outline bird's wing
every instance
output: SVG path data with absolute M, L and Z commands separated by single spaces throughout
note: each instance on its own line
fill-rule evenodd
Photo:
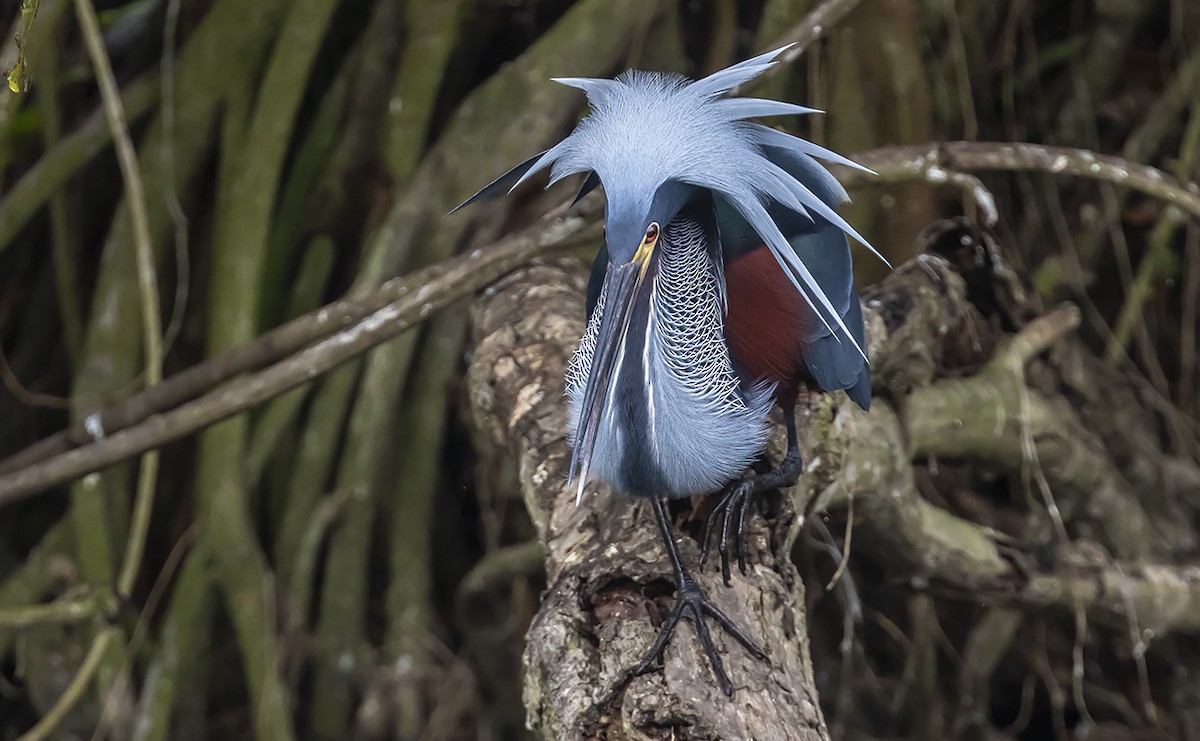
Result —
M 811 219 L 778 205 L 771 205 L 768 212 L 787 239 L 793 250 L 804 263 L 841 317 L 845 318 L 852 304 L 857 302 L 853 278 L 850 246 L 843 231 L 815 214 Z M 716 201 L 716 211 L 724 262 L 728 264 L 744 254 L 762 248 L 763 240 L 746 220 L 731 206 L 718 197 Z M 814 322 L 813 338 L 833 335 L 830 325 L 836 326 L 835 322 Z M 810 300 L 809 304 L 817 311 L 817 303 Z
M 777 204 L 771 204 L 768 212 L 837 312 L 853 338 L 854 343 L 836 336 L 830 329 L 838 324 L 833 321 L 813 323 L 809 334 L 798 349 L 803 363 L 819 386 L 826 390 L 845 390 L 854 401 L 865 408 L 869 405 L 870 395 L 869 368 L 855 345 L 865 348 L 863 318 L 854 280 L 849 242 L 844 231 L 815 213 L 810 218 Z M 846 200 L 845 190 L 819 163 L 804 155 L 770 148 L 767 155 L 778 165 L 802 182 L 832 208 Z M 716 209 L 724 260 L 728 263 L 745 253 L 760 248 L 764 242 L 747 221 L 731 206 L 717 198 Z M 819 311 L 819 304 L 806 295 L 813 312 Z
M 817 231 L 798 234 L 789 240 L 798 257 L 806 264 L 841 316 L 859 348 L 866 348 L 862 311 L 853 276 L 848 240 L 840 229 L 828 224 Z M 869 407 L 870 393 L 869 368 L 861 353 L 851 343 L 839 340 L 824 324 L 815 324 L 810 337 L 804 341 L 801 351 L 802 362 L 821 387 L 828 390 L 843 389 L 857 403 L 865 409 Z

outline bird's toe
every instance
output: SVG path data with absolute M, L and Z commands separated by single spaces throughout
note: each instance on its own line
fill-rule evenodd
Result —
M 767 653 L 720 609 L 705 597 L 697 584 L 687 576 L 677 587 L 676 604 L 669 617 L 663 625 L 655 642 L 645 657 L 633 671 L 634 676 L 645 674 L 658 666 L 667 644 L 676 630 L 680 621 L 685 619 L 694 625 L 697 638 L 723 693 L 728 697 L 733 697 L 733 687 L 712 636 L 708 621 L 713 621 L 718 625 L 756 659 L 767 660 Z

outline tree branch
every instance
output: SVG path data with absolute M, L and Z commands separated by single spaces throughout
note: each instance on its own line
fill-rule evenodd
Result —
M 899 412 L 877 398 L 868 416 L 846 405 L 839 406 L 825 436 L 812 437 L 809 456 L 820 463 L 805 474 L 820 491 L 813 511 L 822 511 L 837 507 L 853 497 L 861 520 L 856 526 L 868 534 L 862 540 L 871 560 L 901 575 L 914 590 L 930 589 L 952 597 L 1031 609 L 1051 608 L 1066 613 L 1082 607 L 1093 620 L 1124 627 L 1131 616 L 1160 635 L 1172 631 L 1200 631 L 1200 566 L 1149 564 L 1113 559 L 1085 540 L 1059 546 L 1050 571 L 1028 571 L 1034 559 L 1016 552 L 1009 539 L 994 530 L 948 513 L 919 496 L 913 481 L 912 453 L 904 447 L 902 429 L 910 428 L 920 411 L 907 404 Z M 956 408 L 959 420 L 979 406 L 967 405 Z M 842 461 L 856 461 L 856 466 L 842 466 Z
M 757 85 L 778 73 L 789 64 L 799 58 L 805 51 L 858 6 L 860 0 L 825 0 L 771 44 L 771 48 L 778 48 L 790 44 L 794 45 L 778 57 L 778 64 L 756 78 L 750 85 Z M 743 86 L 739 86 L 730 94 L 739 95 L 744 92 Z
M 899 182 L 918 179 L 934 183 L 951 182 L 963 172 L 983 170 L 1036 171 L 1052 174 L 1066 174 L 1100 180 L 1128 187 L 1161 199 L 1200 219 L 1200 187 L 1195 183 L 1185 183 L 1156 168 L 1109 155 L 1098 154 L 1086 150 L 1021 143 L 959 142 L 887 147 L 858 153 L 851 159 L 877 172 L 879 178 L 838 166 L 838 177 L 849 186 L 877 182 Z M 985 211 L 996 211 L 993 202 Z
M 0 476 L 0 507 L 18 501 L 36 492 L 76 478 L 190 434 L 298 386 L 399 334 L 437 309 L 474 292 L 535 255 L 573 244 L 598 233 L 598 228 L 586 229 L 592 222 L 589 212 L 569 215 L 560 208 L 528 230 L 485 249 L 479 249 L 387 283 L 362 302 L 339 302 L 332 306 L 353 307 L 347 314 L 335 314 L 327 308 L 313 313 L 300 326 L 287 325 L 280 329 L 293 339 L 323 327 L 351 325 L 315 345 L 261 371 L 162 414 L 150 416 L 128 428 L 30 466 Z M 232 351 L 241 362 L 275 352 L 278 336 L 257 340 L 255 352 Z M 380 306 L 356 321 L 355 313 L 373 305 Z M 208 369 L 211 374 L 223 371 L 223 367 Z

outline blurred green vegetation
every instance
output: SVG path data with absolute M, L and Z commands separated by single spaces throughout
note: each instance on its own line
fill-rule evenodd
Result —
M 15 627 L 0 620 L 0 739 L 14 738 L 49 712 L 100 635 L 95 676 L 60 725 L 56 738 L 166 739 L 233 738 L 524 739 L 518 650 L 543 584 L 530 526 L 504 463 L 475 452 L 461 410 L 468 313 L 460 302 L 332 373 L 161 451 L 146 551 L 128 594 L 116 590 L 132 528 L 137 467 L 128 462 L 0 511 L 0 617 L 37 604 L 85 604 L 80 613 Z M 630 65 L 700 75 L 770 46 L 817 4 L 808 0 L 252 0 L 108 0 L 96 6 L 144 181 L 169 375 L 251 341 L 266 330 L 342 296 L 363 297 L 385 280 L 460 253 L 529 222 L 568 196 L 556 188 L 446 219 L 442 215 L 489 179 L 557 140 L 581 113 L 581 97 L 547 78 L 610 75 Z M 1186 182 L 1200 178 L 1200 3 L 1106 1 L 864 0 L 821 41 L 756 92 L 823 108 L 827 115 L 786 123 L 841 152 L 956 139 L 1040 142 L 1086 148 L 1158 165 Z M 133 223 L 95 78 L 71 0 L 0 2 L 8 90 L 0 99 L 0 459 L 131 395 L 146 381 Z M 1001 202 L 1004 256 L 1048 303 L 1070 298 L 1084 307 L 1086 337 L 1115 364 L 1146 377 L 1157 401 L 1195 421 L 1198 413 L 1196 348 L 1200 229 L 1160 203 L 1108 186 L 1029 173 L 985 178 Z M 896 264 L 916 254 L 920 231 L 937 218 L 974 210 L 954 189 L 915 183 L 858 188 L 847 217 Z M 846 738 L 917 733 L 918 696 L 904 697 L 888 685 L 856 704 L 825 709 Z M 1102 723 L 1176 728 L 1168 699 L 1138 697 L 1137 677 L 1128 665 L 1090 708 Z M 1002 692 L 979 727 L 1014 724 L 1027 678 L 1069 689 L 1070 658 L 1056 655 L 1052 667 L 1011 656 L 996 680 Z M 1021 737 L 1050 738 L 1057 725 L 1048 690 L 1038 686 Z M 901 683 L 894 650 L 863 644 L 886 683 Z M 1195 422 L 1164 431 L 1164 444 L 1195 457 Z M 866 258 L 859 267 L 864 282 L 880 279 L 884 268 Z M 1200 655 L 1178 656 L 1180 670 L 1200 673 Z M 1169 657 L 1154 657 L 1155 682 L 1170 675 Z M 465 605 L 487 605 L 491 621 L 480 621 Z M 1157 721 L 1142 711 L 1155 702 L 1164 706 Z

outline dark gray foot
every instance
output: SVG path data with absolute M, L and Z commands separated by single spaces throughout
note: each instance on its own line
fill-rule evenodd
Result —
M 675 575 L 676 583 L 676 605 L 662 626 L 658 637 L 646 656 L 634 670 L 635 676 L 648 672 L 658 663 L 668 642 L 674 633 L 681 619 L 686 619 L 693 624 L 699 641 L 712 667 L 722 692 L 728 697 L 732 697 L 733 687 L 726 673 L 709 631 L 708 620 L 713 620 L 719 625 L 757 659 L 766 660 L 766 653 L 720 610 L 705 598 L 699 587 L 684 568 L 673 534 L 665 499 L 658 497 L 651 498 L 656 521 Z
M 730 549 L 734 550 L 741 573 L 746 574 L 745 550 L 744 546 L 746 517 L 750 505 L 756 495 L 771 490 L 794 485 L 799 476 L 802 464 L 798 450 L 790 450 L 777 469 L 764 474 L 745 478 L 731 484 L 726 490 L 721 500 L 707 518 L 702 544 L 701 567 L 705 565 L 709 557 L 714 532 L 719 522 L 721 527 L 718 549 L 721 559 L 722 576 L 727 587 L 730 583 Z
M 701 568 L 707 563 L 716 523 L 721 522 L 721 532 L 718 549 L 721 557 L 723 579 L 726 586 L 730 585 L 731 578 L 729 565 L 731 544 L 736 553 L 740 571 L 746 574 L 746 565 L 744 544 L 746 515 L 753 497 L 763 492 L 794 485 L 802 472 L 802 458 L 799 452 L 794 403 L 783 405 L 787 436 L 787 453 L 777 468 L 761 475 L 750 476 L 731 483 L 727 488 L 716 508 L 712 511 L 707 519 L 702 543 Z

